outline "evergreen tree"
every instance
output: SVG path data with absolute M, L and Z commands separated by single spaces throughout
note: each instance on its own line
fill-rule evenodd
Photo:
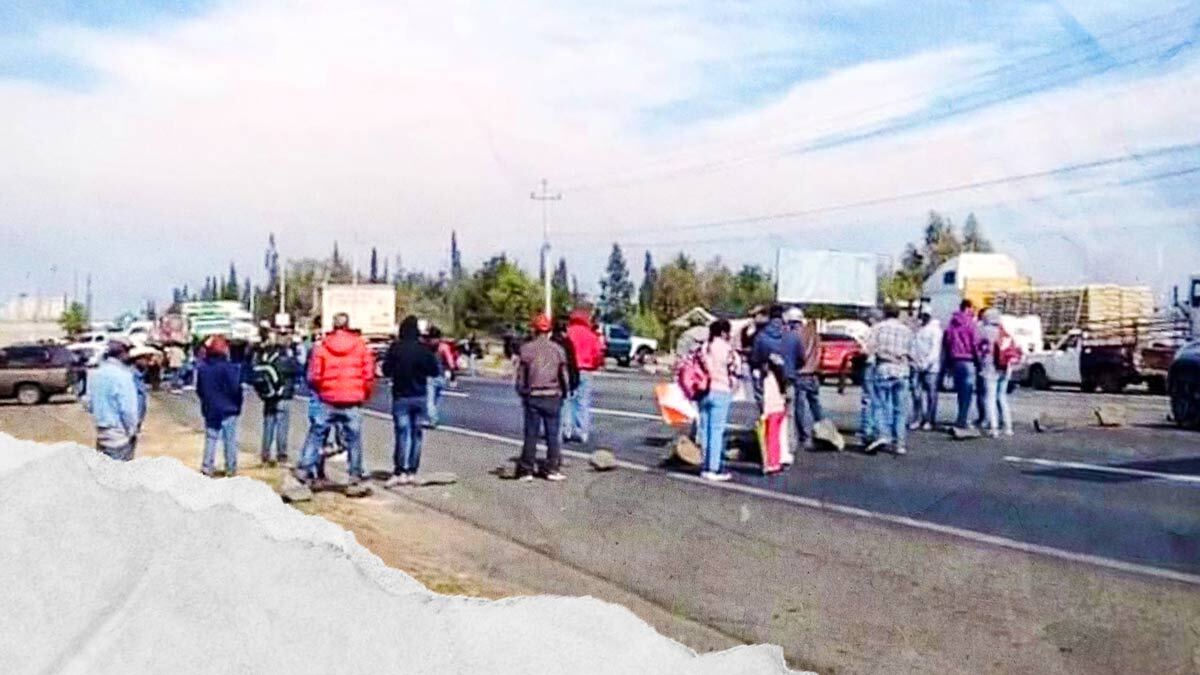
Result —
M 465 276 L 462 260 L 461 252 L 458 245 L 456 231 L 452 230 L 450 259 L 451 269 L 451 279 L 456 282 L 462 281 Z
M 378 257 L 377 251 L 375 247 L 371 248 L 369 275 L 369 282 L 373 284 L 381 281 L 379 276 Z
M 278 288 L 279 276 L 278 254 L 274 233 L 269 233 L 268 244 L 264 257 L 264 267 L 267 277 L 268 291 L 273 292 Z
M 964 223 L 962 241 L 962 251 L 989 253 L 994 250 L 990 241 L 983 235 L 975 215 L 971 212 L 967 217 Z
M 638 295 L 638 306 L 643 312 L 649 311 L 653 304 L 653 297 L 654 289 L 657 279 L 657 271 L 654 265 L 650 251 L 645 251 L 643 270 L 643 277 Z
M 384 283 L 392 283 L 389 272 L 389 261 L 385 258 L 382 274 L 380 281 Z
M 226 300 L 238 300 L 239 296 L 239 284 L 238 277 L 234 263 L 231 261 L 229 269 L 228 278 L 225 284 L 221 299 Z
M 552 277 L 552 306 L 555 316 L 564 316 L 569 312 L 573 303 L 570 281 L 565 258 L 560 257 Z
M 249 278 L 245 276 L 241 294 L 241 303 L 247 308 L 249 308 L 251 304 L 251 297 L 252 289 Z
M 605 322 L 616 323 L 624 321 L 629 313 L 630 305 L 635 289 L 630 277 L 624 256 L 619 245 L 614 243 L 607 263 L 605 276 L 601 280 L 600 308 L 602 318 Z

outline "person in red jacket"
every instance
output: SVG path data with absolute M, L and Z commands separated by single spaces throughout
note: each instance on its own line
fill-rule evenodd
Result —
M 308 379 L 314 397 L 320 401 L 312 420 L 300 462 L 296 469 L 296 477 L 305 482 L 311 481 L 320 458 L 323 442 L 332 426 L 337 428 L 339 438 L 345 442 L 348 455 L 348 469 L 351 485 L 361 482 L 363 474 L 362 427 L 362 404 L 369 399 L 373 391 L 375 372 L 374 357 L 361 336 L 349 329 L 349 317 L 344 312 L 334 315 L 332 332 L 325 336 L 315 348 L 309 360 Z
M 564 423 L 564 440 L 576 440 L 583 443 L 588 443 L 591 430 L 592 375 L 604 366 L 605 352 L 604 345 L 592 325 L 590 314 L 585 310 L 575 310 L 570 315 L 566 335 L 573 349 L 573 354 L 579 375 L 578 384 L 567 400 Z

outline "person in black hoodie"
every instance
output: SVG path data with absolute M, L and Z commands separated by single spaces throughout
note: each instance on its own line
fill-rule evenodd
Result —
M 387 488 L 414 483 L 419 466 L 423 435 L 422 422 L 426 415 L 427 380 L 441 376 L 441 369 L 434 354 L 420 342 L 420 333 L 417 317 L 409 315 L 400 324 L 398 338 L 390 347 L 385 357 L 383 368 L 384 376 L 391 378 L 393 393 L 393 416 L 395 436 L 394 459 L 394 474 L 386 483 Z

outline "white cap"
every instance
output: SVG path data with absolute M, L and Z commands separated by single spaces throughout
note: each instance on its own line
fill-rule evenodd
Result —
M 791 307 L 784 312 L 783 318 L 786 323 L 796 323 L 803 322 L 805 318 L 804 312 L 798 307 Z

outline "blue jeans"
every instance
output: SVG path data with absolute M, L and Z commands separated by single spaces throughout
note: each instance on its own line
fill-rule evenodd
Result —
M 275 460 L 284 461 L 288 455 L 288 434 L 289 430 L 291 401 L 287 399 L 275 401 L 270 405 L 264 402 L 261 453 L 261 458 L 265 461 Z
M 425 419 L 429 426 L 434 427 L 438 426 L 439 422 L 439 414 L 438 405 L 440 401 L 445 384 L 445 380 L 444 376 L 439 376 L 434 378 L 427 378 L 426 383 L 426 414 Z
M 299 466 L 300 471 L 311 477 L 322 459 L 322 448 L 330 430 L 334 429 L 340 442 L 344 442 L 348 457 L 348 472 L 352 478 L 361 478 L 363 473 L 362 426 L 362 412 L 360 406 L 351 406 L 339 407 L 318 401 L 317 407 L 310 411 L 312 418 Z
M 974 388 L 976 377 L 976 370 L 975 365 L 972 361 L 964 360 L 955 360 L 951 365 L 951 372 L 957 397 L 957 413 L 955 426 L 961 429 L 967 428 L 969 424 L 970 407 L 974 398 Z
M 732 392 L 710 392 L 699 401 L 699 433 L 702 433 L 704 456 L 703 471 L 718 472 L 722 471 L 725 440 L 725 432 L 732 404 Z
M 424 396 L 394 398 L 392 410 L 395 440 L 393 456 L 394 475 L 417 473 L 419 468 L 423 435 L 422 422 L 426 413 L 426 401 Z
M 587 442 L 591 429 L 592 383 L 593 375 L 588 372 L 580 372 L 578 386 L 567 400 L 567 405 L 564 417 L 564 437 L 569 438 L 579 438 L 582 442 Z
M 820 391 L 820 384 L 816 375 L 804 374 L 799 376 L 794 389 L 794 417 L 798 440 L 802 446 L 811 443 L 813 438 L 813 427 L 816 422 L 822 420 L 824 416 L 819 397 Z
M 877 420 L 878 416 L 878 394 L 876 390 L 876 365 L 867 362 L 863 371 L 863 376 L 859 423 L 860 435 L 864 440 L 873 440 L 878 434 Z
M 936 426 L 938 406 L 938 387 L 941 374 L 937 368 L 932 369 L 913 369 L 912 374 L 912 418 L 915 423 Z
M 214 471 L 216 447 L 219 438 L 222 442 L 226 475 L 232 475 L 236 473 L 237 467 L 237 433 L 239 416 L 231 416 L 222 419 L 217 427 L 210 427 L 206 422 L 204 449 L 202 464 L 202 470 L 207 473 Z
M 989 429 L 994 432 L 1012 430 L 1012 423 L 1011 412 L 1008 399 L 1008 386 L 1010 377 L 1007 371 L 1005 372 L 986 375 L 983 379 L 985 396 L 986 421 Z
M 898 447 L 905 446 L 908 417 L 907 404 L 910 395 L 908 377 L 877 377 L 875 389 L 878 398 L 877 409 L 878 416 L 877 425 L 879 436 L 892 442 Z

